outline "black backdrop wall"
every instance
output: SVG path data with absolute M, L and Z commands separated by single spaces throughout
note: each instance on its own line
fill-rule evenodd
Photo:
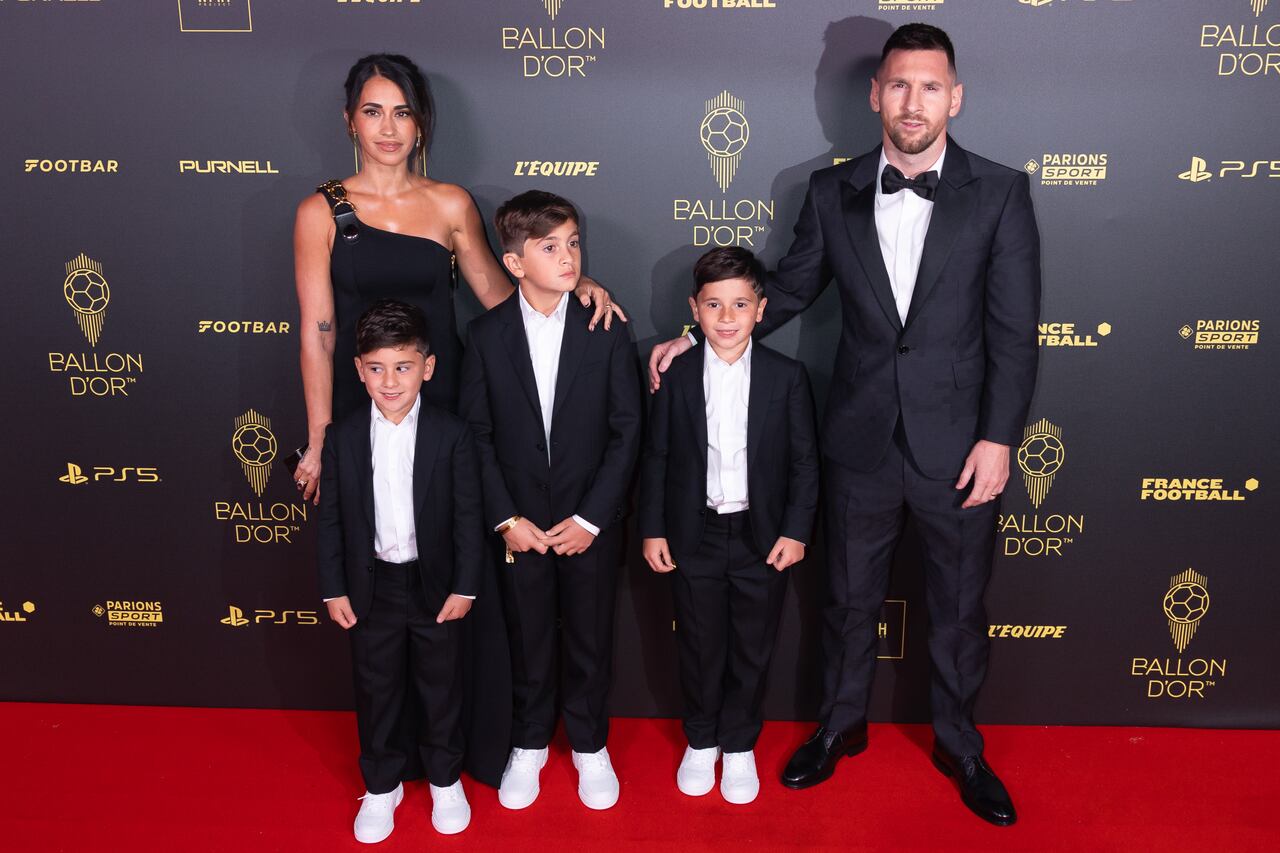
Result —
M 1039 391 L 1001 518 L 1000 550 L 988 599 L 994 656 L 978 719 L 989 722 L 1280 725 L 1275 559 L 1276 195 L 1280 185 L 1280 1 L 1014 0 L 899 2 L 868 0 L 501 0 L 193 0 L 140 4 L 111 0 L 0 0 L 9 109 L 0 139 L 0 259 L 7 310 L 2 347 L 6 507 L 0 578 L 0 695 L 9 699 L 343 709 L 351 703 L 345 639 L 323 616 L 312 573 L 314 510 L 300 504 L 280 461 L 304 436 L 290 248 L 294 206 L 323 180 L 352 172 L 339 89 L 349 63 L 371 50 L 403 51 L 428 70 L 439 106 L 431 173 L 470 188 L 486 218 L 503 198 L 533 186 L 565 193 L 584 210 L 588 268 L 628 310 L 641 351 L 679 329 L 691 263 L 709 243 L 741 242 L 773 262 L 786 250 L 808 173 L 873 147 L 880 131 L 865 97 L 879 47 L 895 25 L 918 18 L 946 28 L 956 41 L 967 101 L 951 131 L 966 148 L 1030 172 L 1043 239 L 1045 285 Z M 645 570 L 633 539 L 619 602 L 615 714 L 679 713 L 668 583 Z M 877 719 L 925 718 L 927 657 L 918 546 L 909 538 L 900 552 L 873 706 Z M 795 571 L 766 705 L 770 717 L 811 717 L 817 708 L 820 550 Z M 821 403 L 828 385 L 840 309 L 833 289 L 768 343 L 807 362 Z M 480 311 L 464 286 L 456 296 L 460 324 Z

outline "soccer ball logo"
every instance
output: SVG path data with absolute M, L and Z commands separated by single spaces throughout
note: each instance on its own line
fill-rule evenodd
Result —
M 107 281 L 96 271 L 89 269 L 80 269 L 72 272 L 64 281 L 64 296 L 69 305 L 78 313 L 90 315 L 97 314 L 104 310 L 109 302 L 110 292 Z
M 1163 601 L 1163 609 L 1170 622 L 1182 624 L 1193 624 L 1203 618 L 1209 607 L 1209 594 L 1203 586 L 1194 582 L 1183 582 L 1175 585 L 1165 594 Z
M 91 345 L 95 346 L 100 335 L 105 317 L 105 311 L 110 299 L 110 288 L 103 274 L 101 264 L 82 253 L 65 264 L 66 275 L 63 286 L 63 297 L 75 313 L 76 321 Z
M 268 465 L 274 460 L 277 450 L 275 437 L 270 430 L 259 424 L 249 423 L 237 429 L 232 438 L 232 448 L 236 456 L 243 464 L 257 467 Z
M 699 137 L 717 182 L 722 191 L 726 191 L 733 178 L 750 135 L 748 123 L 743 113 L 744 103 L 726 90 L 706 103 L 706 112 L 699 128 Z
M 1034 433 L 1026 438 L 1018 449 L 1017 458 L 1018 464 L 1024 473 L 1032 477 L 1048 477 L 1054 474 L 1061 468 L 1065 455 L 1065 448 L 1058 436 L 1047 433 Z
M 744 149 L 749 139 L 749 125 L 741 112 L 730 107 L 722 107 L 711 110 L 705 117 L 700 128 L 700 137 L 702 144 L 709 154 L 720 157 L 731 157 L 739 155 Z
M 235 420 L 235 429 L 231 441 L 231 446 L 235 456 L 240 463 L 246 478 L 257 495 L 261 497 L 266 487 L 271 471 L 271 464 L 277 454 L 277 441 L 272 431 L 269 419 L 250 409 Z
M 1207 589 L 1207 578 L 1190 568 L 1183 572 L 1171 578 L 1169 588 L 1162 599 L 1162 606 L 1167 619 L 1171 636 L 1180 655 L 1193 638 L 1200 621 L 1206 615 L 1211 601 Z

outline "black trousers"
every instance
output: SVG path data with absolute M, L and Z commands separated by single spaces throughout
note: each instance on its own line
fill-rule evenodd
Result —
M 513 708 L 512 746 L 535 750 L 549 745 L 556 723 L 557 666 L 563 633 L 562 703 L 566 734 L 574 752 L 593 753 L 606 746 L 609 725 L 608 696 L 611 683 L 614 613 L 622 544 L 621 526 L 616 524 L 602 531 L 586 552 L 568 557 L 531 552 L 515 554 L 515 564 L 499 566 L 511 657 Z
M 394 564 L 376 560 L 373 603 L 368 614 L 350 630 L 358 729 L 361 748 L 360 767 L 368 791 L 375 794 L 388 793 L 400 783 L 409 760 L 404 744 L 415 742 L 414 733 L 401 731 L 405 719 L 401 712 L 407 691 L 416 691 L 423 713 L 416 742 L 427 778 L 433 784 L 444 788 L 459 780 L 464 744 L 460 718 L 462 695 L 462 671 L 460 663 L 460 621 L 437 624 L 438 607 L 432 609 L 425 600 L 418 563 Z
M 672 554 L 677 566 L 672 581 L 676 620 L 680 676 L 686 707 L 684 730 L 691 747 L 699 749 L 719 746 L 724 752 L 741 752 L 753 749 L 762 726 L 761 704 L 785 592 L 786 574 L 768 566 L 753 541 L 748 511 L 723 515 L 707 510 L 702 540 L 694 554 Z
M 911 461 L 900 426 L 882 462 L 873 472 L 858 472 L 824 459 L 830 600 L 824 614 L 824 699 L 820 717 L 827 727 L 843 730 L 865 723 L 875 663 L 878 614 L 887 595 L 893 554 L 910 510 L 922 536 L 932 670 L 931 701 L 935 739 L 956 757 L 983 753 L 983 741 L 972 720 L 972 707 L 987 670 L 989 639 L 983 600 L 994 553 L 998 499 L 966 510 L 960 507 L 972 488 L 956 491 L 953 480 L 934 480 L 924 476 Z

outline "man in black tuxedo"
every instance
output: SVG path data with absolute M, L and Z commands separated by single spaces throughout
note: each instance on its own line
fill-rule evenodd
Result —
M 1009 477 L 1010 451 L 1025 424 L 1036 378 L 1040 287 L 1039 240 L 1026 175 L 966 152 L 946 135 L 947 123 L 961 108 L 963 88 L 956 80 L 954 51 L 946 33 L 930 25 L 907 24 L 890 35 L 871 86 L 870 107 L 881 115 L 883 145 L 867 154 L 812 175 L 791 248 L 765 283 L 770 310 L 760 329 L 765 334 L 808 307 L 834 277 L 842 299 L 842 327 L 823 430 L 831 603 L 824 616 L 825 679 L 820 728 L 794 755 L 783 774 L 783 784 L 801 789 L 829 778 L 839 758 L 864 749 L 878 613 L 887 592 L 891 560 L 909 509 L 923 537 L 933 670 L 934 762 L 957 781 L 964 803 L 983 818 L 1002 826 L 1017 820 L 1009 795 L 983 758 L 983 741 L 972 721 L 972 708 L 988 664 L 987 624 L 982 602 L 994 552 L 998 499 Z M 658 382 L 656 367 L 690 345 L 679 339 L 654 350 L 650 380 Z
M 486 529 L 502 534 L 506 562 L 499 568 L 511 650 L 514 693 L 513 751 L 499 789 L 499 800 L 506 808 L 523 809 L 534 802 L 556 720 L 556 673 L 560 644 L 557 622 L 562 623 L 565 647 L 563 708 L 565 728 L 579 775 L 579 796 L 590 809 L 607 809 L 616 802 L 620 789 L 606 749 L 616 583 L 622 561 L 622 518 L 640 442 L 641 396 L 635 349 L 622 326 L 589 331 L 593 313 L 569 297 L 582 272 L 577 210 L 566 200 L 546 192 L 528 191 L 504 203 L 495 216 L 506 268 L 520 281 L 514 295 L 472 322 L 462 373 L 461 410 L 475 432 L 483 485 Z

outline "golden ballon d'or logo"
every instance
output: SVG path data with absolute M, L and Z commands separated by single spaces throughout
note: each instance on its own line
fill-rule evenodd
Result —
M 1210 603 L 1206 577 L 1190 568 L 1171 578 L 1169 588 L 1162 601 L 1163 610 L 1168 620 L 1171 636 L 1179 654 L 1183 652 L 1193 637 L 1200 621 L 1208 611 Z
M 724 193 L 732 181 L 740 162 L 742 153 L 749 140 L 749 125 L 743 113 L 744 103 L 726 90 L 706 103 L 706 113 L 700 125 L 699 135 L 718 185 Z
M 551 20 L 554 21 L 560 10 L 565 0 L 543 0 L 544 7 Z
M 1250 5 L 1256 17 L 1260 16 L 1262 12 L 1266 7 L 1269 0 L 1250 0 Z
M 103 274 L 101 264 L 82 253 L 66 264 L 66 276 L 63 289 L 64 298 L 74 311 L 77 323 L 91 345 L 95 346 L 100 336 L 110 296 L 110 288 Z
M 1061 441 L 1062 430 L 1045 418 L 1025 428 L 1024 439 L 1017 452 L 1017 462 L 1024 476 L 1024 480 L 1031 503 L 1038 509 L 1046 497 L 1056 475 L 1065 461 L 1065 447 Z
M 261 497 L 269 479 L 271 471 L 271 465 L 277 454 L 277 441 L 271 429 L 269 419 L 250 409 L 235 420 L 236 428 L 231 441 L 232 451 L 241 465 L 247 480 L 257 495 Z

